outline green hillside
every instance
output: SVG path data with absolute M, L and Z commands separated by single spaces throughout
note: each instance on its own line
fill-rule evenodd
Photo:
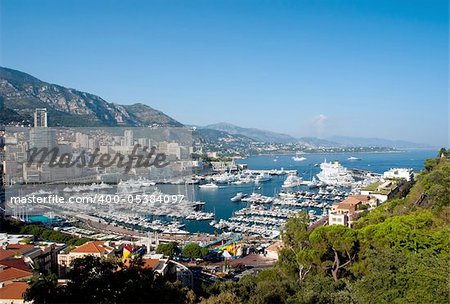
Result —
M 92 127 L 97 126 L 116 127 L 120 126 L 135 127 L 160 126 L 179 127 L 183 125 L 161 112 L 143 104 L 123 105 L 108 102 L 100 97 L 89 93 L 45 82 L 23 72 L 3 67 L 0 67 L 0 113 L 0 125 L 31 125 L 33 112 L 37 108 L 48 108 L 48 126 L 81 127 Z
M 449 296 L 450 231 L 449 226 L 450 202 L 450 150 L 441 150 L 438 157 L 427 161 L 415 184 L 405 198 L 388 201 L 360 218 L 354 230 L 343 226 L 325 226 L 317 228 L 312 231 L 307 229 L 307 218 L 305 213 L 289 220 L 283 234 L 284 247 L 277 265 L 254 276 L 243 277 L 239 282 L 217 283 L 205 290 L 205 298 L 202 303 L 447 303 Z

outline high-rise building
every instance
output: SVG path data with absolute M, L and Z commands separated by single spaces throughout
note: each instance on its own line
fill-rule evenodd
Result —
M 181 157 L 181 150 L 179 144 L 174 142 L 175 143 L 168 143 L 167 146 L 167 154 L 176 156 L 176 158 L 180 159 Z
M 151 148 L 151 140 L 148 138 L 138 138 L 137 142 L 142 146 L 140 147 L 146 147 Z
M 33 128 L 32 130 L 31 128 L 29 135 L 30 137 L 29 148 L 36 148 L 40 149 L 42 148 L 46 148 L 50 150 L 56 147 L 56 130 L 51 128 L 41 129 L 43 128 Z
M 89 148 L 89 136 L 86 134 L 82 134 L 84 133 L 77 132 L 75 135 L 75 140 L 79 147 L 84 148 Z
M 35 128 L 40 127 L 47 127 L 47 109 L 45 108 L 36 108 L 34 112 L 34 126 Z
M 124 146 L 132 146 L 134 145 L 134 141 L 133 132 L 132 130 L 125 130 L 124 133 Z
M 34 128 L 30 130 L 30 148 L 47 148 L 50 150 L 56 146 L 56 130 L 47 128 L 47 108 L 36 108 L 34 112 Z M 47 129 L 41 129 L 45 127 Z

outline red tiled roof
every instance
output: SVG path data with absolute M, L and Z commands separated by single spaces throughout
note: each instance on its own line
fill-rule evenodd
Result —
M 0 282 L 6 282 L 19 279 L 28 277 L 32 275 L 32 272 L 14 268 L 10 267 L 0 271 Z
M 158 260 L 160 259 L 142 259 L 142 268 L 147 268 L 155 270 L 158 266 L 160 261 Z M 124 259 L 123 262 L 123 266 L 128 267 L 130 266 L 130 259 Z
M 72 250 L 71 252 L 78 253 L 96 253 L 105 254 L 110 252 L 114 249 L 113 248 L 106 245 L 101 241 L 91 241 L 93 242 L 88 242 Z
M 348 198 L 337 204 L 335 202 L 333 205 L 333 211 L 339 211 L 353 213 L 357 210 L 357 206 L 360 204 L 370 202 L 371 198 L 370 196 L 364 195 L 353 195 L 348 197 Z
M 369 202 L 370 200 L 370 196 L 356 195 L 354 196 L 350 196 L 339 204 L 337 207 L 340 209 L 349 209 L 353 208 L 357 205 L 363 202 Z
M 33 245 L 27 244 L 8 244 L 6 248 L 7 249 L 0 248 L 0 261 L 3 260 L 8 259 L 15 256 L 16 255 L 20 255 L 33 249 L 34 247 Z
M 146 258 L 142 259 L 143 264 L 142 267 L 143 268 L 156 269 L 159 264 L 160 260 L 158 259 L 145 259 Z M 130 265 L 130 259 L 124 259 L 123 262 L 125 267 L 129 267 Z
M 156 269 L 156 268 L 158 265 L 160 261 L 158 260 L 160 259 L 143 259 L 144 264 L 143 267 L 145 268 Z
M 28 288 L 28 284 L 24 282 L 15 282 L 8 284 L 1 288 L 0 289 L 0 300 L 13 299 L 23 299 L 23 295 L 27 289 Z
M 30 269 L 28 265 L 26 264 L 22 258 L 18 258 L 14 259 L 9 259 L 0 261 L 0 265 L 1 265 L 18 269 L 26 271 L 29 271 Z
M 362 202 L 369 202 L 371 199 L 371 197 L 367 195 L 352 195 L 347 198 L 353 198 L 361 201 Z

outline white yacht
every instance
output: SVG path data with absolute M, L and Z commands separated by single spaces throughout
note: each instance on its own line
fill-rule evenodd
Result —
M 199 188 L 202 189 L 217 189 L 218 187 L 218 185 L 214 183 L 207 183 L 209 184 L 200 185 Z
M 237 181 L 231 182 L 231 184 L 236 185 L 241 185 L 245 182 L 240 180 L 239 180 Z
M 318 181 L 314 176 L 311 181 L 304 180 L 302 183 L 302 185 L 308 186 L 310 188 L 315 188 L 322 187 L 326 185 L 324 182 Z
M 295 156 L 291 158 L 293 159 L 293 160 L 297 162 L 300 162 L 306 160 L 306 158 L 304 157 L 299 156 Z
M 232 202 L 236 202 L 241 201 L 241 199 L 245 197 L 247 195 L 241 192 L 240 192 L 238 193 L 230 199 Z
M 118 184 L 117 183 L 117 188 L 129 188 L 138 189 L 142 187 L 148 187 L 156 185 L 156 183 L 145 178 L 140 177 L 140 178 L 136 180 L 132 179 L 126 180 L 127 181 L 120 180 Z
M 267 173 L 262 173 L 258 175 L 257 175 L 255 179 L 255 183 L 260 183 L 269 181 L 273 178 Z
M 300 186 L 302 183 L 302 178 L 297 176 L 296 174 L 289 174 L 284 182 L 282 186 L 282 188 L 290 188 Z
M 300 162 L 306 160 L 306 158 L 301 155 L 304 153 L 296 153 L 296 155 L 292 157 L 293 160 L 297 162 Z
M 213 180 L 217 183 L 221 184 L 225 184 L 234 182 L 237 180 L 236 176 L 230 173 L 227 172 L 222 174 L 213 176 Z
M 318 179 L 323 182 L 329 185 L 344 186 L 349 185 L 354 182 L 354 179 L 349 171 L 344 167 L 337 161 L 331 162 L 326 162 L 326 159 L 320 166 L 321 172 L 317 174 Z
M 348 158 L 347 159 L 347 160 L 354 161 L 361 160 L 361 158 L 356 157 L 352 156 Z
M 275 198 L 262 195 L 263 194 L 253 192 L 250 196 L 240 199 L 242 200 L 240 201 L 247 202 L 254 204 L 268 204 L 273 202 L 274 199 Z

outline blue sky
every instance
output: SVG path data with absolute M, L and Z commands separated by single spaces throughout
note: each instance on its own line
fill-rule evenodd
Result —
M 202 125 L 224 121 L 247 127 L 256 127 L 298 136 L 321 136 L 341 135 L 401 139 L 438 145 L 448 145 L 449 4 L 446 0 L 368 1 L 361 0 L 351 1 L 263 1 L 238 0 L 182 1 L 167 0 L 155 1 L 42 1 L 0 0 L 0 65 L 29 73 L 43 80 L 99 95 L 108 101 L 127 104 L 141 102 L 163 111 L 183 123 Z

